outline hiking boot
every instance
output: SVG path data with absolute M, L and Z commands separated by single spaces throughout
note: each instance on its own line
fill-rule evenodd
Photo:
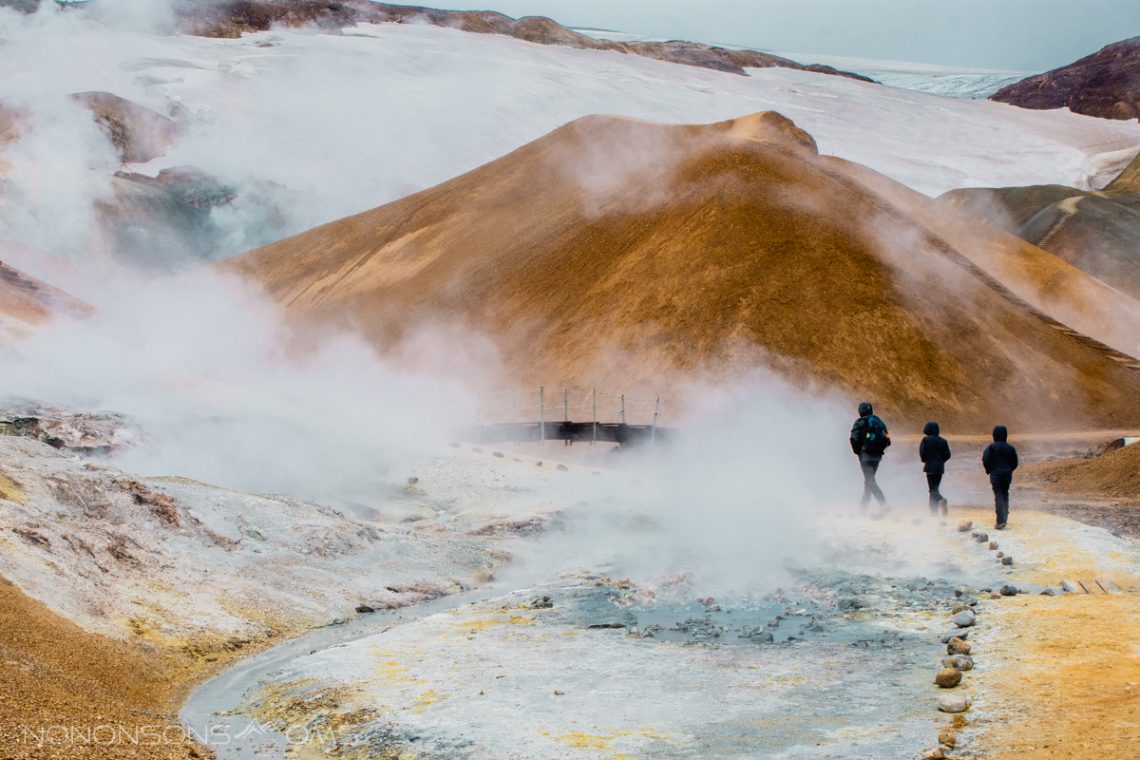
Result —
M 942 515 L 948 515 L 948 503 L 946 499 L 942 498 L 940 502 L 940 510 Z
M 1006 523 L 1004 522 L 1000 522 L 995 525 L 996 530 L 1004 530 L 1006 527 Z

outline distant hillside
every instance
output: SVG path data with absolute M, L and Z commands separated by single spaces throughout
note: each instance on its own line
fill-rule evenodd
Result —
M 1066 66 L 1033 76 L 1003 88 L 992 95 L 991 99 L 1027 108 L 1042 109 L 1068 108 L 1076 113 L 1114 119 L 1127 119 L 1140 118 L 1140 36 L 1106 46 L 1095 53 Z
M 608 50 L 744 75 L 746 68 L 782 67 L 873 81 L 862 75 L 819 64 L 803 64 L 771 54 L 684 41 L 650 42 L 624 42 L 594 39 L 544 17 L 528 16 L 516 19 L 495 11 L 458 11 L 356 0 L 173 0 L 179 29 L 186 34 L 210 37 L 237 37 L 246 32 L 265 31 L 275 26 L 294 27 L 310 26 L 333 31 L 360 23 L 424 23 L 476 33 L 501 34 L 540 44 L 566 46 L 583 49 Z M 0 0 L 0 6 L 31 14 L 40 7 L 42 0 Z M 85 0 L 93 4 L 111 0 Z
M 867 77 L 821 65 L 804 65 L 782 57 L 751 50 L 734 50 L 698 43 L 680 41 L 658 42 L 622 42 L 594 39 L 563 26 L 548 18 L 531 16 L 515 19 L 495 11 L 456 11 L 372 2 L 368 0 L 341 0 L 337 2 L 322 0 L 180 0 L 176 5 L 180 28 L 186 33 L 215 37 L 237 37 L 244 32 L 263 31 L 275 26 L 314 26 L 335 31 L 359 23 L 426 23 L 476 33 L 501 34 L 536 43 L 633 54 L 676 63 L 724 71 L 744 75 L 747 68 L 781 67 L 843 76 L 868 81 Z
M 1036 429 L 1140 422 L 1140 374 L 1136 362 L 1071 332 L 1026 302 L 1065 309 L 1094 327 L 1113 319 L 1135 338 L 1140 319 L 1136 304 L 1047 253 L 938 207 L 934 202 L 856 164 L 817 155 L 812 137 L 778 114 L 767 113 L 707 126 L 668 126 L 600 116 L 581 119 L 472 172 L 384 207 L 326 225 L 236 258 L 224 266 L 260 282 L 298 321 L 352 326 L 385 348 L 422 323 L 467 325 L 494 338 L 513 380 L 587 386 L 675 385 L 696 372 L 727 376 L 747 366 L 768 365 L 796 380 L 879 401 L 883 408 L 916 422 L 933 416 L 981 431 L 998 418 Z
M 1049 251 L 1134 298 L 1140 300 L 1140 155 L 1104 191 L 1084 191 L 1060 185 L 1051 185 L 1005 188 L 967 188 L 949 191 L 940 197 L 941 201 Z

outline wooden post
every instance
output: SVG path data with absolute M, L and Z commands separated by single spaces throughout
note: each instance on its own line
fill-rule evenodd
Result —
M 568 387 L 564 386 L 563 393 L 563 400 L 564 422 L 569 423 L 568 406 Z M 566 437 L 563 438 L 564 446 L 569 446 L 573 444 L 568 431 L 569 426 L 565 425 L 562 429 L 562 433 L 560 433 Z
M 658 396 L 655 402 L 655 408 L 651 432 L 651 444 L 655 444 L 655 439 L 660 407 L 660 398 Z
M 597 427 L 598 423 L 597 416 L 597 398 L 596 387 L 592 393 L 592 427 L 593 443 L 597 443 Z
M 624 393 L 619 396 L 620 400 L 620 422 L 623 426 L 626 422 L 625 411 L 625 402 Z
M 544 397 L 544 386 L 540 386 L 539 392 L 540 398 L 540 444 L 545 441 L 545 420 Z

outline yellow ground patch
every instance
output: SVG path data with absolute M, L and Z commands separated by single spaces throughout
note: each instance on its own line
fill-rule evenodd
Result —
M 409 669 L 401 663 L 402 655 L 382 650 L 378 647 L 370 647 L 370 653 L 374 660 L 373 672 L 381 682 L 388 684 L 417 684 L 426 683 L 421 679 L 413 677 Z
M 615 740 L 622 738 L 639 737 L 663 741 L 670 740 L 670 735 L 651 726 L 647 726 L 634 729 L 624 729 L 614 728 L 601 733 L 589 733 L 581 731 L 573 731 L 555 736 L 554 740 L 565 746 L 573 749 L 590 750 L 610 750 Z M 631 756 L 621 752 L 607 755 L 615 760 L 621 760 Z M 550 736 L 549 732 L 542 730 L 541 735 Z
M 1009 634 L 989 644 L 986 656 L 1004 665 L 979 676 L 983 687 L 1018 716 L 1019 720 L 984 726 L 985 755 L 996 760 L 1043 756 L 1056 760 L 1092 760 L 1133 756 L 1140 737 L 1140 655 L 1135 640 L 1140 627 L 1140 596 L 1134 594 L 1108 595 L 1069 594 L 1052 597 L 1025 595 L 1002 601 L 1000 608 L 990 613 Z
M 22 505 L 27 505 L 27 494 L 16 482 L 2 472 L 0 472 L 0 500 L 5 500 L 15 502 Z
M 471 633 L 478 633 L 491 628 L 508 625 L 522 625 L 529 626 L 534 624 L 536 618 L 519 615 L 508 615 L 504 615 L 463 620 L 452 623 L 456 628 Z

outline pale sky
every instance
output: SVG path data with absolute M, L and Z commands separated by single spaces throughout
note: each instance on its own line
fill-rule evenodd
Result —
M 775 51 L 916 61 L 979 68 L 1039 71 L 1065 65 L 1110 43 L 1140 34 L 1140 0 L 474 0 L 438 0 L 438 4 L 419 0 L 424 5 L 461 9 L 493 9 L 512 16 L 545 15 L 565 25 L 605 28 L 651 36 L 744 46 Z

